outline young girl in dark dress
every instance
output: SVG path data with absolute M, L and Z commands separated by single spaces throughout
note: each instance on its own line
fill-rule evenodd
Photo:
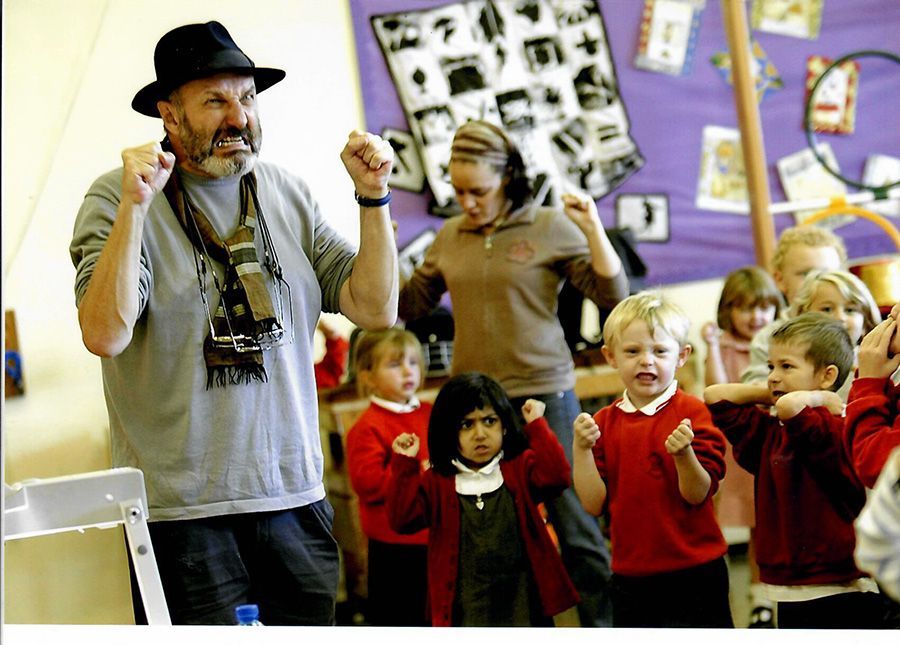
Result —
M 507 395 L 496 381 L 482 373 L 470 372 L 453 377 L 442 388 L 435 400 L 428 431 L 429 469 L 422 470 L 417 459 L 420 438 L 410 433 L 401 434 L 394 440 L 386 502 L 389 521 L 396 531 L 409 533 L 429 526 L 428 571 L 433 626 L 553 626 L 552 617 L 578 603 L 578 597 L 543 521 L 538 504 L 557 495 L 570 485 L 570 468 L 562 448 L 543 416 L 544 404 L 531 398 L 521 408 L 526 424 L 521 428 Z

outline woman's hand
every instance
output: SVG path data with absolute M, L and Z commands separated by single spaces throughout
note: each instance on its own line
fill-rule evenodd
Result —
M 590 251 L 592 268 L 596 274 L 605 278 L 612 278 L 618 275 L 623 269 L 621 259 L 610 241 L 599 217 L 595 202 L 590 196 L 583 194 L 566 193 L 562 195 L 563 208 L 566 215 L 583 233 L 587 241 Z
M 562 201 L 565 213 L 579 228 L 587 236 L 591 235 L 596 231 L 602 228 L 595 202 L 589 195 L 578 195 L 571 193 L 562 194 Z

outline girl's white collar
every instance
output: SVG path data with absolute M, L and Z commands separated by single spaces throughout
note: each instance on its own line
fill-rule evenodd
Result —
M 503 454 L 501 450 L 492 460 L 482 467 L 476 470 L 471 469 L 456 459 L 451 462 L 458 470 L 455 479 L 455 489 L 458 494 L 471 495 L 478 495 L 495 491 L 504 483 L 500 464 Z

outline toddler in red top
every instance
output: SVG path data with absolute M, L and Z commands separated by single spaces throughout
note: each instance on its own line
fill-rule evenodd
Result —
M 773 331 L 769 345 L 769 374 L 767 384 L 720 384 L 707 387 L 704 397 L 715 421 L 732 444 L 737 463 L 754 474 L 756 483 L 756 552 L 761 578 L 770 599 L 776 602 L 776 626 L 780 628 L 880 628 L 886 604 L 873 581 L 858 570 L 853 559 L 855 540 L 853 521 L 865 503 L 865 490 L 853 471 L 843 445 L 842 400 L 836 392 L 853 368 L 854 350 L 845 325 L 821 313 L 805 313 L 785 321 Z M 774 404 L 774 415 L 767 409 Z
M 602 351 L 608 362 L 616 368 L 627 389 L 621 398 L 592 417 L 583 412 L 574 423 L 573 465 L 575 490 L 585 509 L 596 516 L 607 508 L 611 527 L 613 627 L 734 627 L 729 606 L 728 574 L 724 556 L 728 548 L 716 519 L 712 498 L 725 472 L 725 440 L 700 400 L 678 389 L 674 374 L 692 352 L 687 340 L 689 320 L 682 310 L 655 292 L 645 292 L 626 298 L 613 309 L 604 326 Z M 674 602 L 677 597 L 691 598 L 687 603 Z
M 415 435 L 424 443 L 432 405 L 418 400 L 416 394 L 424 380 L 422 347 L 414 334 L 398 327 L 386 330 L 363 332 L 356 342 L 355 371 L 359 395 L 370 397 L 371 403 L 347 434 L 347 462 L 351 485 L 358 498 L 361 526 L 368 539 L 368 595 L 367 618 L 371 624 L 382 626 L 425 626 L 429 624 L 426 605 L 427 589 L 427 529 L 411 534 L 399 534 L 389 526 L 385 507 L 386 489 L 393 442 L 397 436 Z M 418 457 L 419 468 L 423 466 L 428 457 L 427 448 Z
M 529 398 L 521 408 L 526 425 L 522 429 L 508 396 L 498 382 L 483 373 L 467 372 L 453 377 L 442 387 L 435 401 L 427 435 L 431 467 L 423 472 L 416 461 L 422 443 L 419 436 L 405 433 L 395 439 L 386 506 L 392 527 L 403 533 L 429 527 L 428 571 L 432 621 L 435 626 L 553 626 L 553 616 L 574 606 L 580 600 L 537 506 L 560 495 L 571 484 L 570 467 L 563 449 L 544 417 L 545 403 Z
M 337 329 L 327 322 L 324 318 L 320 318 L 316 328 L 323 334 L 325 346 L 324 354 L 320 360 L 314 364 L 314 373 L 317 389 L 327 389 L 337 387 L 342 381 L 346 368 L 346 364 L 349 351 L 349 341 L 340 334 Z
M 846 410 L 845 440 L 855 470 L 865 487 L 873 487 L 891 451 L 900 444 L 900 332 L 897 327 L 900 316 L 900 303 L 896 303 L 892 309 L 888 318 L 879 324 L 863 338 L 859 348 L 857 377 L 851 387 Z

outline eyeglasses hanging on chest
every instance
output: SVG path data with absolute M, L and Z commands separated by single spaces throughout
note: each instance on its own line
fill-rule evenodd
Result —
M 293 342 L 293 312 L 290 286 L 285 279 L 269 230 L 256 201 L 255 193 L 242 181 L 241 190 L 241 213 L 238 227 L 231 237 L 221 243 L 207 219 L 195 216 L 196 210 L 187 195 L 183 192 L 183 207 L 195 242 L 192 246 L 201 300 L 209 326 L 209 341 L 215 347 L 234 350 L 239 353 L 264 351 Z M 222 282 L 210 262 L 211 254 L 206 241 L 211 242 L 224 266 Z M 209 273 L 219 298 L 214 314 L 210 307 L 207 290 Z M 255 237 L 257 227 L 262 247 L 262 262 L 258 258 Z

